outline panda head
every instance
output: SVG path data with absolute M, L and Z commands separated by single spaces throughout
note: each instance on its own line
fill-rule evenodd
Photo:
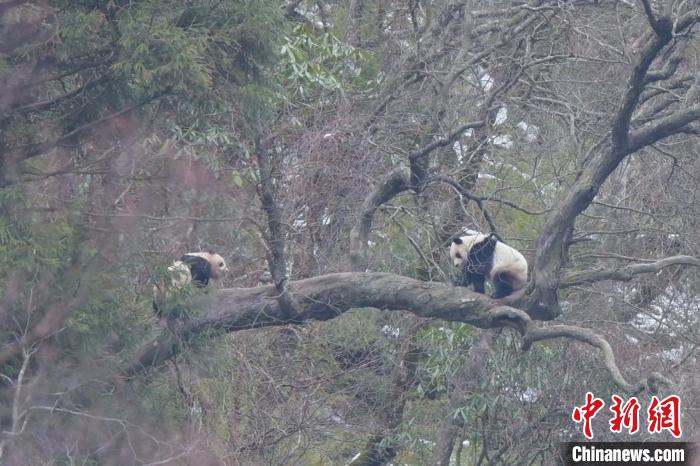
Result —
M 190 252 L 184 256 L 192 256 L 199 257 L 206 260 L 210 266 L 210 274 L 209 278 L 214 279 L 221 279 L 229 269 L 228 268 L 225 261 L 222 256 L 214 252 Z
M 452 242 L 450 248 L 450 256 L 455 267 L 460 267 L 466 259 L 472 247 L 487 238 L 487 235 L 481 234 L 474 235 L 468 235 L 455 238 Z

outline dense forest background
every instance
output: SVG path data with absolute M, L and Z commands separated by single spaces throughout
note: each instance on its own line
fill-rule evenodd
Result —
M 638 396 L 644 410 L 652 394 L 681 396 L 683 441 L 700 436 L 700 274 L 700 122 L 700 8 L 690 0 L 98 0 L 84 1 L 4 0 L 0 5 L 0 433 L 0 462 L 10 465 L 67 464 L 472 465 L 557 464 L 558 442 L 584 439 L 570 412 L 590 391 L 610 404 L 611 395 Z M 459 272 L 448 258 L 449 241 L 466 228 L 495 234 L 527 256 L 531 277 L 525 296 L 505 303 L 451 285 Z M 172 261 L 187 251 L 222 253 L 231 271 L 212 291 L 191 297 L 187 314 L 165 326 L 152 315 L 152 288 Z M 596 416 L 593 427 L 596 440 L 670 440 L 670 433 L 648 434 L 642 410 L 642 432 L 632 435 L 610 433 L 609 413 Z

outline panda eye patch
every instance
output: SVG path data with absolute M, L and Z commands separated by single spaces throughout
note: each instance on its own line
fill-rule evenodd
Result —
M 460 253 L 458 252 L 456 252 L 455 255 L 456 257 L 461 259 L 462 257 Z
M 223 261 L 222 263 L 221 261 L 219 264 L 219 267 L 223 267 L 224 265 Z

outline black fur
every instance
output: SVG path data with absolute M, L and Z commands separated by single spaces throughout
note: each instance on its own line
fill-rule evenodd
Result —
M 495 288 L 495 292 L 493 293 L 492 298 L 499 299 L 508 296 L 514 292 L 514 288 L 508 281 L 508 277 L 503 274 L 498 274 L 494 279 L 493 284 Z
M 193 284 L 198 288 L 203 288 L 207 286 L 211 277 L 211 272 L 212 268 L 210 262 L 203 258 L 198 256 L 187 255 L 183 255 L 179 260 L 185 263 L 190 269 Z
M 485 294 L 485 279 L 489 274 L 493 266 L 493 258 L 497 241 L 496 237 L 491 235 L 480 242 L 473 245 L 470 250 L 466 259 L 463 264 L 462 276 L 458 283 L 459 286 L 467 287 L 471 284 L 474 284 L 474 290 L 479 293 Z M 493 283 L 497 290 L 496 294 L 499 294 L 499 283 Z M 453 241 L 457 244 L 462 244 L 462 240 L 458 238 Z

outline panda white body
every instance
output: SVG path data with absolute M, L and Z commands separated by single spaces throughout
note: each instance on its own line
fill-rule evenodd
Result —
M 460 280 L 457 284 L 465 287 L 472 283 L 476 292 L 485 293 L 484 281 L 487 277 L 496 290 L 492 297 L 498 299 L 508 296 L 524 288 L 527 282 L 528 266 L 527 262 L 523 255 L 515 249 L 496 239 L 493 235 L 476 234 L 455 238 L 450 247 L 450 255 L 454 265 L 462 268 L 462 274 Z
M 223 277 L 228 270 L 224 259 L 218 254 L 211 252 L 192 252 L 184 255 L 167 268 L 167 279 L 159 282 L 153 288 L 153 308 L 156 315 L 161 316 L 168 303 L 178 291 L 192 283 L 196 288 L 203 288 L 208 286 L 210 280 L 217 280 Z

